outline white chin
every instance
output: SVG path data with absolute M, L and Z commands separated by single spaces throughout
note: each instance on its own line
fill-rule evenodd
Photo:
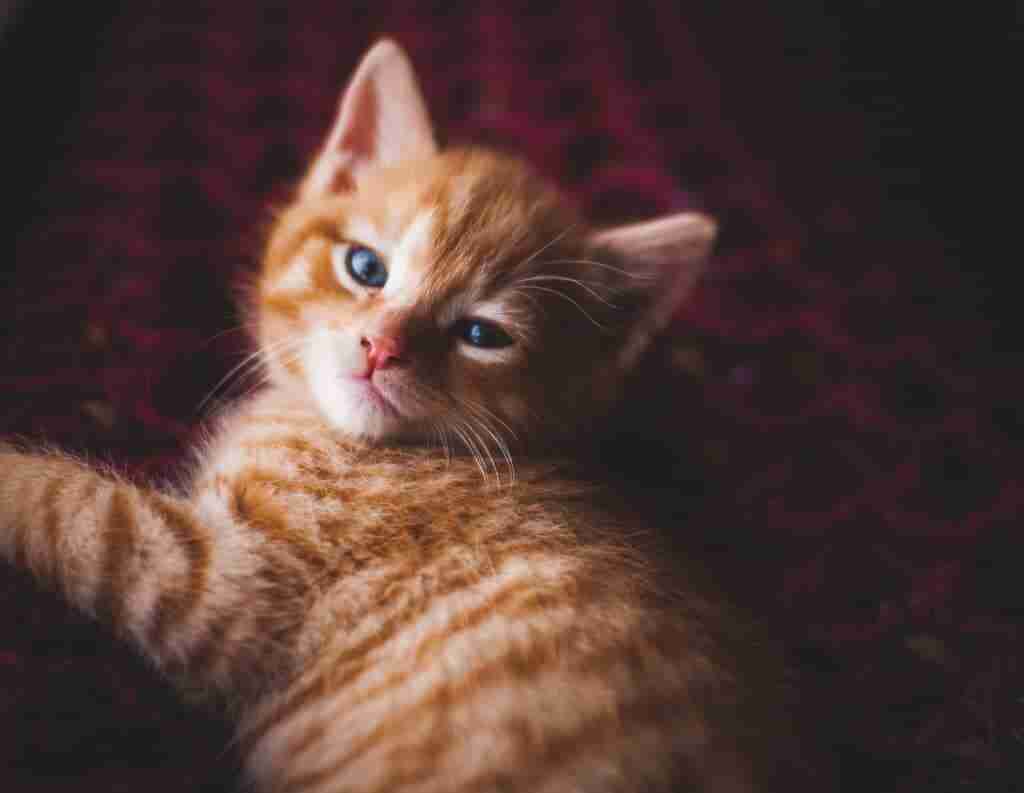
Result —
M 376 394 L 368 383 L 345 376 L 336 361 L 337 356 L 324 337 L 314 337 L 306 367 L 309 377 L 309 384 L 316 402 L 331 425 L 350 435 L 370 439 L 382 439 L 399 435 L 407 422 L 386 401 Z
M 331 424 L 348 434 L 369 439 L 382 439 L 400 435 L 406 422 L 394 409 L 367 392 L 370 388 L 356 381 L 349 383 L 342 380 L 334 383 L 328 387 L 314 388 L 314 394 L 321 409 Z

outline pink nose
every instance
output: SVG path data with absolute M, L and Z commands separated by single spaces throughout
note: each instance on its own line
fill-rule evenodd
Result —
M 361 345 L 366 350 L 367 364 L 367 376 L 371 375 L 376 369 L 383 369 L 401 361 L 402 345 L 399 339 L 385 336 L 370 336 L 361 338 Z

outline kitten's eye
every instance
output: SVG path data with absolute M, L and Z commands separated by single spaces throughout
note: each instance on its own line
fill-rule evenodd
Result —
M 364 246 L 339 244 L 332 251 L 332 257 L 335 268 L 339 269 L 342 257 L 345 269 L 352 278 L 359 284 L 373 288 L 383 287 L 387 281 L 388 273 L 384 263 L 376 252 Z
M 497 325 L 477 319 L 461 319 L 455 325 L 453 330 L 457 337 L 474 347 L 483 348 L 501 348 L 513 344 L 513 339 Z

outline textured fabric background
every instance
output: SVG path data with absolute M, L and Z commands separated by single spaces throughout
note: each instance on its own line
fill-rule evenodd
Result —
M 852 28 L 809 7 L 788 17 L 730 2 L 714 6 L 602 1 L 563 3 L 259 3 L 180 1 L 29 6 L 4 51 L 8 199 L 4 290 L 0 294 L 0 434 L 18 433 L 99 457 L 142 476 L 157 476 L 178 459 L 200 421 L 197 406 L 244 350 L 231 288 L 253 266 L 269 207 L 281 200 L 327 129 L 340 89 L 363 50 L 383 32 L 398 38 L 417 64 L 438 127 L 449 139 L 493 142 L 525 154 L 598 220 L 629 219 L 699 204 L 722 220 L 724 235 L 711 271 L 658 354 L 668 367 L 654 389 L 668 412 L 663 430 L 687 450 L 687 464 L 667 473 L 689 500 L 689 517 L 675 528 L 723 559 L 770 629 L 787 640 L 822 712 L 821 734 L 837 751 L 850 790 L 1008 790 L 1024 769 L 1020 556 L 1022 392 L 1005 330 L 992 314 L 1002 303 L 948 229 L 953 188 L 933 194 L 939 157 L 919 146 L 937 131 L 914 121 L 933 108 L 932 80 L 849 71 L 846 57 L 897 51 L 895 20 L 861 13 Z M 15 572 L 0 569 L 0 789 L 7 791 L 230 790 L 236 766 L 224 727 L 182 706 L 139 660 Z M 944 173 L 959 176 L 962 148 L 942 156 Z M 917 42 L 936 69 L 942 69 L 940 48 Z M 899 95 L 911 108 L 886 108 Z

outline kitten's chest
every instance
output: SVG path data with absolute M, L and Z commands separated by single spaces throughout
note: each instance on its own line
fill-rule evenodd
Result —
M 445 553 L 453 555 L 496 542 L 529 525 L 543 507 L 530 503 L 522 488 L 485 480 L 473 460 L 445 454 L 444 450 L 371 447 L 337 436 L 307 412 L 270 405 L 254 405 L 231 421 L 214 444 L 196 483 L 204 499 L 241 529 L 279 544 L 300 549 L 303 556 L 323 567 L 342 563 L 355 568 L 392 559 L 412 558 L 427 561 Z

